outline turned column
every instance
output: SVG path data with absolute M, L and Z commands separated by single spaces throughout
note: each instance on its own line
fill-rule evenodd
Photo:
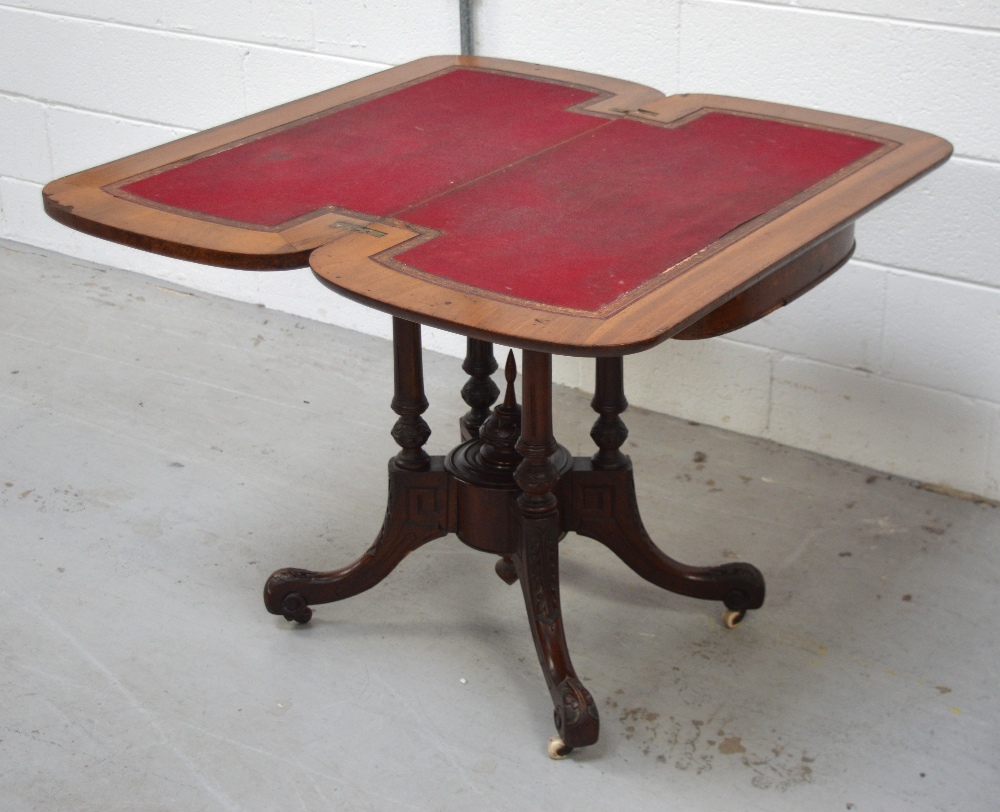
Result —
M 570 659 L 562 620 L 559 589 L 558 546 L 560 531 L 558 503 L 553 490 L 559 479 L 559 471 L 552 459 L 557 447 L 552 430 L 551 385 L 551 356 L 546 353 L 524 350 L 522 366 L 522 417 L 521 436 L 515 448 L 524 458 L 513 475 L 521 491 L 516 503 L 522 531 L 511 556 L 523 593 L 536 649 L 554 706 L 554 720 L 558 735 L 550 743 L 550 755 L 561 757 L 577 746 L 586 746 L 597 741 L 599 726 L 597 708 L 591 695 L 577 677 Z
M 499 388 L 489 376 L 499 368 L 494 356 L 492 343 L 472 338 L 467 338 L 467 353 L 461 368 L 471 376 L 461 390 L 461 397 L 471 409 L 460 420 L 461 439 L 465 441 L 478 438 L 480 428 L 490 415 L 490 408 L 496 401 L 499 396 Z
M 623 373 L 623 357 L 596 358 L 595 393 L 590 405 L 599 416 L 591 430 L 590 435 L 598 447 L 598 451 L 592 457 L 593 468 L 603 470 L 617 470 L 627 466 L 628 458 L 619 450 L 628 436 L 628 429 L 619 416 L 629 406 L 624 394 Z
M 419 324 L 395 317 L 393 322 L 394 394 L 390 407 L 399 417 L 391 431 L 392 436 L 401 449 L 395 458 L 395 465 L 402 470 L 415 471 L 428 470 L 431 460 L 423 448 L 432 431 L 421 416 L 429 405 L 424 393 L 421 346 L 421 328 Z
M 551 356 L 546 353 L 524 350 L 522 365 L 522 391 L 521 434 L 516 444 L 516 450 L 524 458 L 513 476 L 522 492 L 517 501 L 522 514 L 531 521 L 554 521 L 558 524 L 557 501 L 553 491 L 560 474 L 550 458 L 557 448 L 552 429 L 551 388 Z

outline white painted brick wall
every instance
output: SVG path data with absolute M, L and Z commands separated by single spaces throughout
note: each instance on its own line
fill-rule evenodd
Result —
M 385 65 L 345 60 L 341 58 L 284 49 L 256 47 L 247 49 L 243 67 L 246 90 L 246 113 L 254 112 L 265 109 L 369 75 L 385 68 Z
M 769 434 L 793 445 L 844 459 L 857 460 L 889 472 L 911 477 L 914 469 L 934 472 L 933 479 L 956 488 L 977 492 L 982 491 L 991 454 L 990 443 L 997 412 L 995 405 L 936 389 L 906 384 L 876 375 L 817 363 L 807 359 L 786 357 L 776 363 L 772 385 Z
M 526 0 L 481 0 L 477 7 L 476 53 L 498 56 L 627 78 L 654 87 L 667 94 L 675 92 L 677 84 L 678 29 L 681 3 L 677 0 L 618 0 L 611 2 L 568 0 L 548 0 L 541 2 Z
M 107 162 L 117 158 L 171 141 L 195 131 L 189 128 L 171 127 L 122 118 L 118 116 L 49 104 L 47 108 L 46 123 L 51 162 L 51 177 L 59 177 Z M 46 177 L 27 178 L 46 183 Z
M 634 404 L 804 447 L 904 475 L 1000 498 L 1000 278 L 995 241 L 1000 229 L 1000 3 L 991 0 L 693 0 L 477 0 L 477 52 L 621 76 L 665 91 L 731 93 L 854 114 L 930 130 L 955 142 L 956 158 L 859 222 L 857 257 L 818 291 L 726 339 L 669 343 L 627 360 L 628 396 Z M 0 236 L 388 337 L 389 318 L 320 290 L 307 270 L 260 275 L 203 267 L 138 252 L 72 232 L 43 216 L 39 189 L 50 179 L 424 55 L 456 51 L 458 44 L 458 0 L 0 0 Z M 557 379 L 588 390 L 593 375 L 591 362 L 564 358 L 553 365 Z M 463 340 L 431 329 L 424 334 L 429 347 L 461 355 Z
M 680 68 L 684 89 L 747 95 L 889 121 L 935 132 L 960 146 L 962 155 L 1000 161 L 1000 31 L 988 33 L 926 24 L 733 0 L 687 0 L 683 5 Z
M 730 335 L 730 339 L 773 350 L 806 357 L 850 369 L 875 369 L 879 366 L 881 347 L 881 330 L 885 307 L 886 271 L 858 261 L 852 261 L 823 284 L 822 291 L 806 295 L 792 305 Z
M 1000 6 L 993 0 L 761 0 L 762 3 L 857 13 L 868 16 L 880 16 L 892 19 L 953 24 L 959 27 L 970 27 L 1000 28 Z
M 995 403 L 1000 402 L 1000 292 L 975 285 L 936 279 L 904 272 L 893 272 L 888 275 L 881 372 L 892 379 L 939 389 Z
M 155 122 L 198 128 L 210 127 L 245 113 L 241 67 L 244 51 L 238 44 L 168 34 L 124 26 L 61 17 L 0 7 L 0 73 L 7 91 L 46 101 Z
M 997 233 L 1000 222 L 1000 163 L 955 156 L 946 164 L 861 219 L 856 229 L 858 247 L 856 256 L 873 262 L 981 284 L 990 287 L 1000 287 L 1000 272 L 995 251 L 988 250 L 991 235 Z
M 43 182 L 52 175 L 52 166 L 46 136 L 46 105 L 24 98 L 0 95 L 0 172 L 0 176 Z
M 314 2 L 316 45 L 318 52 L 342 57 L 391 64 L 397 64 L 431 54 L 457 53 L 460 41 L 459 22 L 456 0 L 347 0 L 347 2 Z
M 772 375 L 773 353 L 761 348 L 738 344 L 724 338 L 711 341 L 674 341 L 641 355 L 629 356 L 626 360 L 627 379 L 626 395 L 631 404 L 649 406 L 691 420 L 708 423 L 752 435 L 763 435 L 767 432 L 770 382 Z
M 1000 410 L 993 410 L 993 418 L 990 439 L 987 445 L 987 455 L 985 480 L 985 486 L 981 488 L 970 486 L 970 490 L 974 492 L 978 491 L 987 494 L 993 494 L 1000 493 Z M 940 481 L 946 481 L 945 477 L 941 476 Z

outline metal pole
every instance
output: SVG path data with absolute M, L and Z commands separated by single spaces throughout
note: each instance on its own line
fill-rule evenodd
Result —
M 473 0 L 459 0 L 460 14 L 461 52 L 462 55 L 472 55 L 474 51 L 473 33 L 472 12 L 471 5 Z

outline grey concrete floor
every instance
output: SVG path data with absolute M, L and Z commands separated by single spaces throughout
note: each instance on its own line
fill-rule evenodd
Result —
M 264 612 L 260 587 L 279 566 L 336 567 L 351 562 L 371 543 L 381 519 L 392 421 L 390 347 L 385 341 L 8 243 L 0 246 L 0 641 L 0 810 L 614 810 L 996 810 L 1000 791 L 996 676 L 1000 662 L 1000 510 L 841 462 L 636 409 L 626 414 L 645 524 L 669 553 L 692 564 L 751 559 L 768 577 L 768 602 L 734 632 L 720 626 L 717 606 L 663 593 L 635 576 L 602 546 L 571 535 L 561 545 L 564 609 L 573 661 L 601 707 L 601 741 L 559 763 L 545 757 L 552 712 L 517 590 L 494 575 L 492 558 L 447 537 L 418 550 L 373 592 L 318 609 L 310 625 L 298 628 Z M 425 354 L 432 453 L 444 453 L 455 439 L 463 376 L 455 359 Z M 562 388 L 555 393 L 558 438 L 577 453 L 590 453 L 588 396 Z

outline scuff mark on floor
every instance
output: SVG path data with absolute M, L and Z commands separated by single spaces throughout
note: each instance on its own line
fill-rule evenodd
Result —
M 738 754 L 742 754 L 747 752 L 746 748 L 742 745 L 741 737 L 737 736 L 732 736 L 724 739 L 718 746 L 719 752 L 726 755 Z
M 750 784 L 757 789 L 784 792 L 798 785 L 812 783 L 814 758 L 805 751 L 798 752 L 780 740 L 762 751 L 750 746 L 743 736 L 731 730 L 732 717 L 717 718 L 722 714 L 721 706 L 704 719 L 680 720 L 672 716 L 666 718 L 641 706 L 622 707 L 618 717 L 622 725 L 625 740 L 636 743 L 644 755 L 652 757 L 659 764 L 672 765 L 675 769 L 700 775 L 714 769 L 716 757 L 727 757 L 721 764 L 741 764 L 751 772 Z M 608 696 L 604 704 L 617 709 L 618 703 Z

